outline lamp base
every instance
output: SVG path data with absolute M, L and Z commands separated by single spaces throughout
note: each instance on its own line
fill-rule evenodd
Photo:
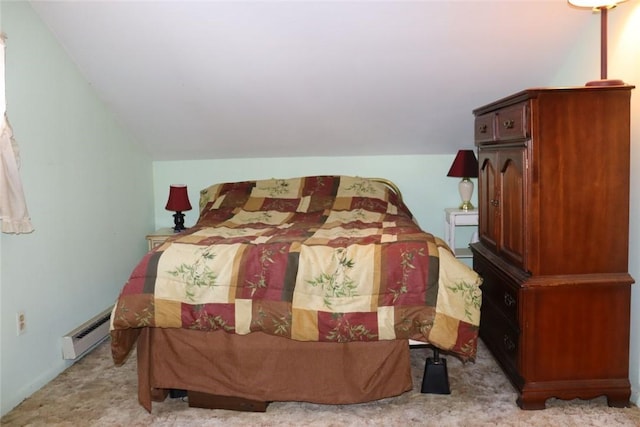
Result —
M 464 177 L 460 182 L 458 186 L 459 192 L 462 200 L 462 204 L 460 205 L 459 209 L 464 210 L 470 210 L 475 208 L 470 201 L 472 197 L 474 186 L 473 182 L 468 177 Z
M 178 211 L 173 215 L 174 219 L 174 227 L 173 229 L 175 233 L 178 233 L 186 229 L 184 226 L 184 215 L 182 212 Z
M 467 211 L 467 210 L 471 210 L 476 209 L 470 201 L 463 201 L 463 202 L 459 207 L 459 209 Z
M 603 87 L 610 86 L 621 86 L 625 84 L 622 80 L 616 79 L 602 79 L 600 80 L 596 80 L 587 82 L 584 86 L 599 86 Z

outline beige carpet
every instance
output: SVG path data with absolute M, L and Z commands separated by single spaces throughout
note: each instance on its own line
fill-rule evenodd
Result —
M 411 349 L 414 381 L 414 390 L 400 396 L 363 404 L 338 406 L 291 402 L 273 402 L 264 413 L 253 413 L 191 408 L 179 399 L 169 399 L 161 403 L 154 403 L 152 415 L 137 404 L 137 389 L 134 357 L 121 368 L 114 367 L 110 358 L 109 342 L 105 342 L 1 419 L 2 425 L 13 426 L 220 426 L 378 426 L 495 426 L 640 426 L 640 409 L 636 407 L 621 409 L 608 407 L 604 397 L 588 401 L 569 401 L 549 400 L 545 411 L 522 411 L 515 405 L 516 393 L 481 342 L 477 362 L 464 365 L 454 358 L 447 357 L 452 395 L 426 395 L 419 392 L 425 357 L 432 355 L 428 349 Z

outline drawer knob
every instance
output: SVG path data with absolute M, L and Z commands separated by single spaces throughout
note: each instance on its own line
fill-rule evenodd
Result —
M 481 134 L 487 133 L 487 126 L 488 125 L 484 124 L 479 127 L 479 133 L 483 133 Z
M 511 129 L 513 128 L 515 123 L 514 120 L 505 120 L 503 123 L 505 129 Z
M 505 292 L 504 295 L 504 303 L 507 307 L 511 307 L 515 305 L 516 301 L 514 297 L 510 294 L 507 292 Z
M 503 343 L 505 347 L 508 351 L 513 351 L 515 348 L 515 343 L 511 340 L 509 336 L 505 334 L 503 338 Z
M 492 199 L 490 202 L 491 205 L 495 207 L 498 207 L 499 205 L 499 201 L 496 199 Z

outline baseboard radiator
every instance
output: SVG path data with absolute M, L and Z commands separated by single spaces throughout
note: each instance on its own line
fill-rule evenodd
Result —
M 108 337 L 110 328 L 110 320 L 113 307 L 109 307 L 91 319 L 81 325 L 67 334 L 62 339 L 63 359 L 77 359 L 81 357 L 98 344 Z

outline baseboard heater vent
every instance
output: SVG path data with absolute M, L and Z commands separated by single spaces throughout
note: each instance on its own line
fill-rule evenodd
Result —
M 63 359 L 78 359 L 95 346 L 104 340 L 109 334 L 112 306 L 72 331 L 65 335 L 62 340 Z

